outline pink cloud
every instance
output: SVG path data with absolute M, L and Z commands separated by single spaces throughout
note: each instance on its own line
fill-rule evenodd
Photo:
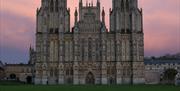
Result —
M 143 9 L 144 17 L 144 21 L 145 43 L 145 55 L 147 56 L 158 55 L 162 55 L 167 53 L 171 53 L 180 52 L 180 0 L 139 0 L 139 7 Z M 36 9 L 41 6 L 40 5 L 41 0 L 1 0 L 0 3 L 1 3 L 0 14 L 0 21 L 0 46 L 2 50 L 2 47 L 5 52 L 7 48 L 12 48 L 17 49 L 23 51 L 23 53 L 26 51 L 26 54 L 21 54 L 22 55 L 27 55 L 28 54 L 27 49 L 28 48 L 30 44 L 35 43 L 35 29 Z M 74 19 L 74 15 L 75 7 L 78 7 L 78 4 L 79 0 L 67 0 L 68 2 L 68 6 L 71 10 L 71 26 L 73 26 Z M 101 0 L 102 2 L 101 7 L 105 7 L 106 19 L 106 25 L 109 26 L 109 8 L 111 8 L 111 0 Z M 92 0 L 94 1 L 94 5 L 96 5 L 96 0 Z M 83 0 L 85 5 L 86 0 Z M 26 60 L 28 58 L 24 58 L 25 61 Z M 88 1 L 91 2 L 91 0 Z
M 6 12 L 1 12 L 0 15 L 2 19 L 0 24 L 1 30 L 0 29 L 1 41 L 0 39 L 1 46 L 6 47 L 8 46 L 9 47 L 15 48 L 20 50 L 23 51 L 29 46 L 26 46 L 33 42 L 34 36 L 33 36 L 35 32 L 34 30 L 35 28 L 33 24 L 35 23 L 34 21 L 29 18 L 22 16 L 17 15 L 12 13 Z M 23 44 L 20 44 L 21 43 Z

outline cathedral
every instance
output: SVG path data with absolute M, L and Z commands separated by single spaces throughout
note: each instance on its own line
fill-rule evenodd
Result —
M 36 57 L 34 69 L 34 84 L 75 84 L 73 85 L 85 84 L 145 84 L 144 71 L 144 44 L 143 21 L 143 17 L 142 10 L 138 8 L 138 0 L 112 0 L 112 7 L 109 11 L 110 20 L 109 29 L 107 29 L 105 22 L 105 16 L 107 12 L 101 6 L 100 0 L 97 0 L 96 5 L 91 4 L 93 3 L 88 3 L 84 5 L 82 0 L 79 0 L 79 5 L 76 9 L 74 13 L 74 25 L 71 29 L 70 24 L 70 9 L 67 8 L 67 0 L 41 0 L 41 7 L 37 11 L 36 47 Z

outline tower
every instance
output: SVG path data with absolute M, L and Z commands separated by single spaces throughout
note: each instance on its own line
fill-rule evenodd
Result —
M 29 60 L 28 64 L 34 65 L 34 64 L 36 60 L 36 53 L 34 49 L 34 47 L 33 49 L 30 45 L 29 52 Z
M 61 48 L 63 44 L 63 41 L 62 43 L 64 33 L 69 32 L 70 32 L 70 10 L 67 9 L 67 0 L 41 0 L 41 4 L 42 2 L 40 9 L 37 9 L 37 20 L 36 39 L 36 52 L 37 50 L 35 66 L 36 71 L 35 74 L 35 84 L 56 84 L 60 77 L 58 77 L 58 74 L 60 74 L 59 69 L 59 67 L 58 69 L 60 63 L 57 63 L 62 61 L 61 57 L 63 54 Z M 60 53 L 59 51 L 60 49 Z
M 114 32 L 115 34 L 117 43 L 116 44 L 116 50 L 117 72 L 117 84 L 125 83 L 125 84 L 129 83 L 133 84 L 137 84 L 144 83 L 144 40 L 143 36 L 144 36 L 143 30 L 142 15 L 142 9 L 141 11 L 138 7 L 138 0 L 112 0 L 112 11 L 110 11 L 110 32 Z
M 87 17 L 92 16 L 94 15 L 90 15 L 91 13 L 94 14 L 95 18 L 94 16 L 95 19 L 95 20 L 100 21 L 100 1 L 98 0 L 97 1 L 95 6 L 93 6 L 93 2 L 89 3 L 88 4 L 88 0 L 87 0 L 86 5 L 87 6 L 83 6 L 83 4 L 82 0 L 80 0 L 79 3 L 79 21 L 87 20 L 84 18 Z M 86 15 L 87 14 L 89 15 Z
M 75 21 L 74 25 L 76 25 L 78 21 L 78 12 L 76 7 L 74 15 L 75 19 Z

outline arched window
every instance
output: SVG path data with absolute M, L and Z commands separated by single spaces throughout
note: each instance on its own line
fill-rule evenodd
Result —
M 82 46 L 81 49 L 82 47 L 82 54 L 81 52 L 82 57 L 82 61 L 86 60 L 84 59 L 85 55 L 85 42 L 83 38 L 81 42 Z
M 51 69 L 50 72 L 50 76 L 53 77 L 53 69 Z
M 111 73 L 110 71 L 110 67 L 108 67 L 107 71 L 107 75 L 110 75 Z
M 126 10 L 129 11 L 129 0 L 126 0 Z
M 73 79 L 69 77 L 68 79 L 67 77 L 67 84 L 73 84 Z
M 95 42 L 96 44 L 96 61 L 99 61 L 99 54 L 100 50 L 98 49 L 100 49 L 99 46 L 99 40 L 97 38 Z
M 72 77 L 73 75 L 73 67 L 71 67 L 70 74 Z
M 66 69 L 66 74 L 68 77 L 69 73 L 69 69 Z
M 53 34 L 54 33 L 54 29 L 52 28 L 50 28 L 49 31 L 50 34 Z
M 55 34 L 59 34 L 59 29 L 57 27 L 55 30 Z
M 115 75 L 116 73 L 116 67 L 114 65 L 111 70 L 112 74 Z
M 90 37 L 88 40 L 88 55 L 89 61 L 92 61 L 92 39 Z
M 116 82 L 115 78 L 110 77 L 109 80 L 109 84 L 116 84 Z
M 55 69 L 54 74 L 57 78 L 58 75 L 58 69 Z
M 91 84 L 95 84 L 95 80 L 94 75 L 90 72 L 89 72 L 86 77 L 86 84 L 93 85 Z
M 50 3 L 50 12 L 53 12 L 54 10 L 54 4 L 53 0 L 51 0 Z
M 59 4 L 58 0 L 56 0 L 56 2 L 55 11 L 58 12 L 58 8 Z
M 16 75 L 14 74 L 10 74 L 9 78 L 10 76 L 10 79 L 16 79 Z
M 124 11 L 124 0 L 122 0 L 121 3 L 121 11 Z

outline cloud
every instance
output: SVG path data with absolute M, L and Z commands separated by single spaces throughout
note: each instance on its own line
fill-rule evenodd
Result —
M 7 62 L 12 62 L 12 60 L 18 60 L 22 62 L 27 62 L 28 58 L 28 48 L 30 44 L 35 45 L 35 36 L 36 14 L 36 9 L 40 7 L 40 4 L 41 0 L 0 0 L 0 58 L 1 60 L 5 60 Z M 180 0 L 139 0 L 139 8 L 143 7 L 144 21 L 145 43 L 145 55 L 147 56 L 158 55 L 162 55 L 168 53 L 173 53 L 180 52 Z M 109 9 L 111 8 L 112 4 L 112 0 L 101 0 L 101 7 L 105 7 L 106 19 L 106 25 L 109 26 Z M 75 7 L 78 7 L 78 1 L 80 0 L 67 0 L 68 4 L 68 6 L 71 10 L 71 26 L 73 26 L 74 22 L 74 15 Z M 92 0 L 94 1 L 94 5 L 96 5 L 96 0 Z M 83 0 L 83 1 L 85 5 L 85 0 Z M 91 2 L 91 0 L 88 1 Z
M 168 53 L 173 53 L 180 52 L 180 1 L 178 0 L 140 0 L 142 1 L 141 4 L 143 6 L 144 14 L 144 22 L 145 40 L 145 52 L 146 56 L 147 56 L 158 55 L 156 56 L 162 55 Z
M 0 30 L 0 59 L 3 60 L 8 60 L 8 62 L 12 62 L 12 60 L 21 61 L 27 60 L 28 50 L 28 48 L 32 42 L 33 44 L 35 40 L 34 35 L 35 37 L 35 25 L 34 27 L 35 22 L 30 18 L 25 16 L 18 15 L 11 12 L 4 11 L 0 11 Z M 21 59 L 23 60 L 20 60 Z

